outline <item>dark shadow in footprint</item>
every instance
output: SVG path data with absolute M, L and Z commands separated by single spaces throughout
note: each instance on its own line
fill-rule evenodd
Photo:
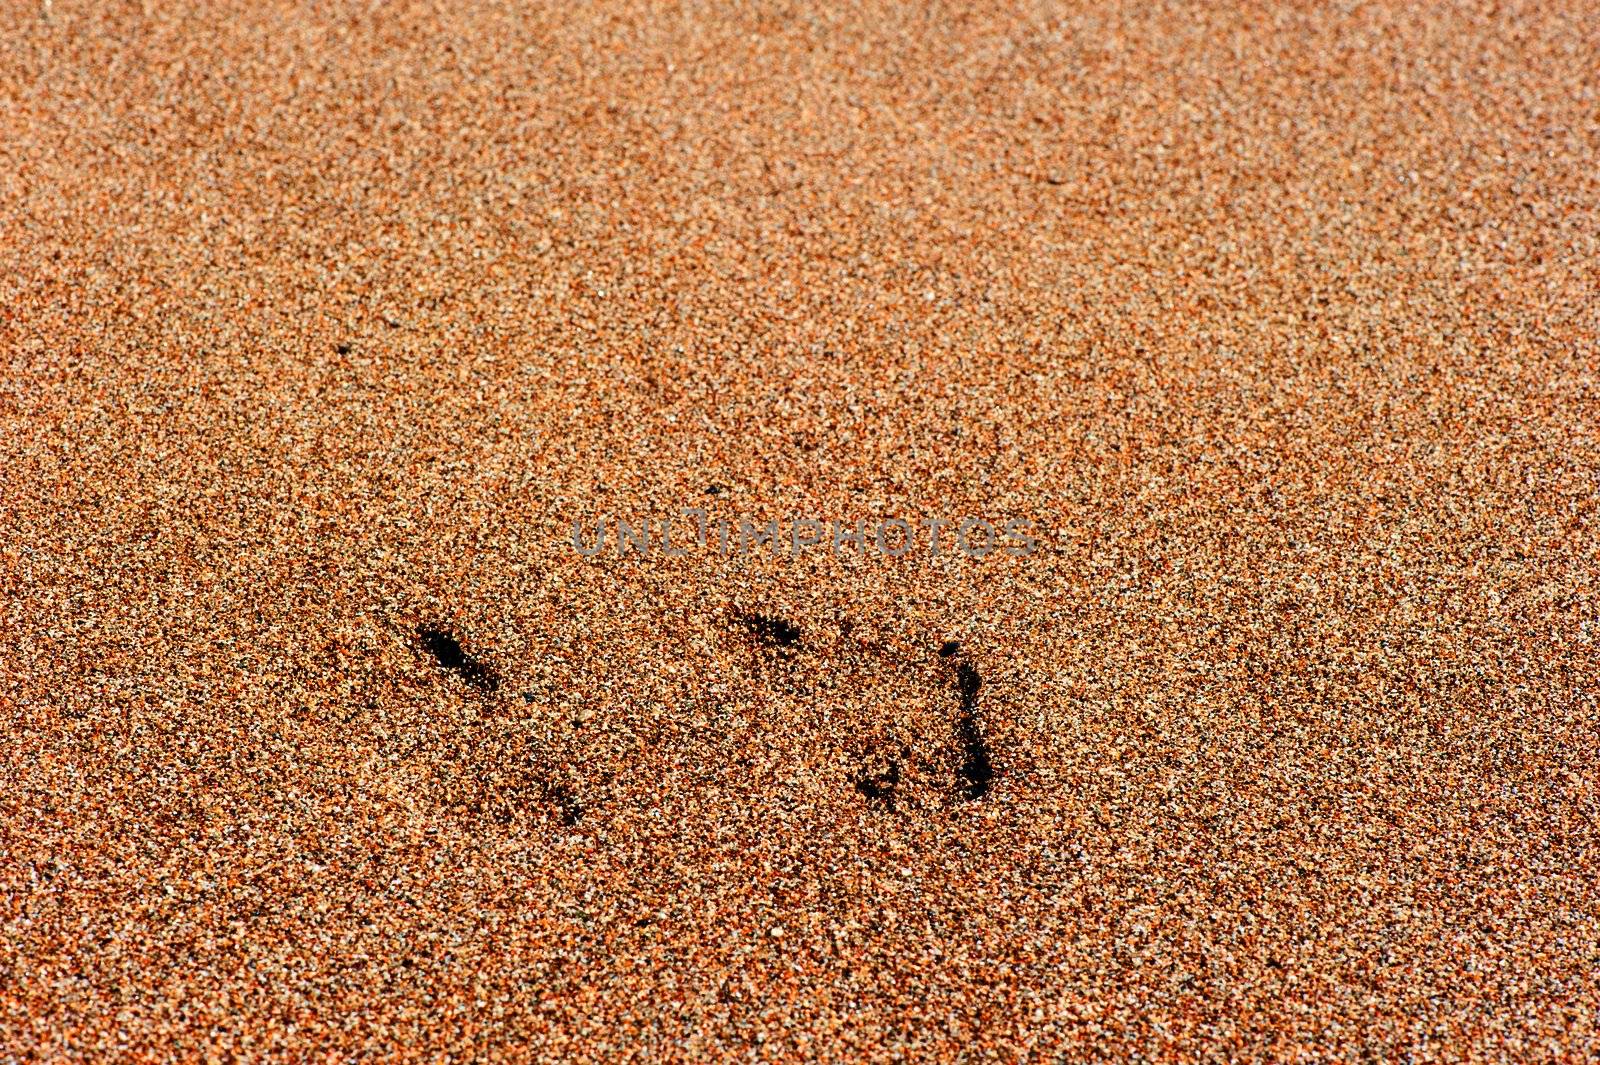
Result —
M 792 648 L 798 647 L 800 639 L 800 630 L 794 625 L 786 620 L 758 613 L 740 615 L 741 622 L 767 647 Z
M 977 800 L 986 794 L 995 775 L 990 751 L 983 737 L 976 715 L 977 695 L 981 685 L 981 677 L 971 665 L 963 662 L 957 666 L 958 689 L 961 697 L 960 715 L 957 725 L 957 739 L 960 746 L 961 762 L 957 771 L 960 792 L 967 800 Z
M 892 812 L 895 807 L 895 790 L 900 780 L 900 766 L 898 761 L 891 760 L 887 769 L 883 773 L 871 774 L 864 771 L 855 781 L 855 789 L 871 803 L 884 805 Z
M 584 813 L 583 808 L 571 791 L 559 783 L 545 786 L 545 796 L 559 814 L 561 824 L 568 827 L 575 826 L 581 819 Z
M 496 691 L 499 685 L 498 676 L 490 666 L 465 652 L 457 638 L 446 630 L 429 626 L 420 626 L 416 634 L 424 650 L 431 654 L 440 666 L 457 674 L 470 686 L 477 690 L 488 693 Z

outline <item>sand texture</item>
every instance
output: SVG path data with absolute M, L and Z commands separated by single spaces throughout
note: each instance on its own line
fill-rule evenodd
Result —
M 1578 2 L 1245 4 L 327 3 L 0 2 L 0 1061 L 1600 1061 L 1600 3 Z M 1035 551 L 732 550 L 674 540 L 678 554 L 579 553 L 572 525 L 677 516 L 686 507 L 719 521 L 1031 520 Z

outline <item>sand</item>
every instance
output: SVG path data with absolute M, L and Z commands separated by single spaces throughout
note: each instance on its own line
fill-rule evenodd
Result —
M 1600 546 L 1600 165 L 1600 8 L 1591 3 L 1194 5 L 217 4 L 45 2 L 0 6 L 0 1060 L 1582 1061 L 1600 1057 Z M 1032 521 L 1030 554 L 814 549 L 732 553 L 682 540 L 687 507 L 715 522 Z M 576 551 L 572 528 L 670 518 L 679 555 Z

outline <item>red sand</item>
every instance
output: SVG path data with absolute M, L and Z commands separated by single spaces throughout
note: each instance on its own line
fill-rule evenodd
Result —
M 1600 8 L 1593 4 L 1207 6 L 567 5 L 143 5 L 59 1 L 0 4 L 0 638 L 0 1060 L 940 1060 L 1591 1060 L 1600 1058 L 1600 664 L 1596 528 L 1600 297 Z M 568 542 L 573 521 L 670 515 L 688 505 L 725 517 L 1034 519 L 1045 548 L 1029 557 L 582 558 Z M 441 669 L 417 632 L 428 624 L 456 637 L 463 661 Z

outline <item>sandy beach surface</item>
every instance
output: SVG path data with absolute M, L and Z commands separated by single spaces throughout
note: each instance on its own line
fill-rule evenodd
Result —
M 0 1061 L 1585 1061 L 1600 1058 L 1600 349 L 1600 7 L 1592 2 L 1245 4 L 168 3 L 0 0 Z M 1029 522 L 1032 539 L 987 551 L 981 522 Z M 616 521 L 652 525 L 652 553 L 623 553 Z M 745 551 L 739 522 L 780 534 Z

